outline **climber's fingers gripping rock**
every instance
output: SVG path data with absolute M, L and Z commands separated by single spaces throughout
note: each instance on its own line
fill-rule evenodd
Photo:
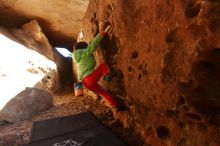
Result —
M 108 33 L 111 28 L 111 25 L 108 25 L 106 29 L 104 31 Z

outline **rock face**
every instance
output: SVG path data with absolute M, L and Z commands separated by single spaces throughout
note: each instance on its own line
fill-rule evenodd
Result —
M 46 91 L 34 88 L 26 88 L 25 90 L 21 92 L 17 95 L 10 101 L 6 104 L 4 108 L 0 111 L 0 118 L 1 120 L 5 120 L 12 123 L 29 118 L 34 114 L 35 114 L 47 109 L 52 106 L 52 94 Z
M 91 0 L 83 22 L 83 28 L 87 41 L 109 24 L 112 24 L 112 30 L 102 43 L 101 48 L 96 55 L 97 62 L 99 63 L 105 59 L 111 68 L 116 77 L 109 86 L 112 94 L 123 99 L 131 109 L 126 112 L 115 112 L 114 116 L 119 119 L 123 123 L 125 127 L 129 127 L 140 133 L 146 145 L 159 146 L 220 146 L 220 82 L 220 8 L 220 0 L 156 0 L 152 1 L 148 0 Z M 32 6 L 26 0 L 6 1 L 1 0 L 0 5 L 1 11 L 0 24 L 9 28 L 9 29 L 20 26 L 34 18 L 39 21 L 52 44 L 64 46 L 72 45 L 72 30 L 80 30 L 75 28 L 68 21 L 72 22 L 73 13 L 68 13 L 75 9 L 70 1 L 34 1 Z M 39 39 L 41 35 L 34 35 L 35 45 L 45 46 Z M 47 57 L 55 57 L 51 54 L 54 51 L 49 47 L 43 51 Z M 28 28 L 32 28 L 25 24 L 24 29 Z M 22 30 L 21 38 L 26 30 Z M 42 15 L 35 15 L 31 12 L 38 14 L 45 13 Z M 51 7 L 50 2 L 57 7 Z M 51 22 L 49 18 L 54 18 Z M 65 73 L 60 76 L 64 77 Z
M 53 45 L 57 45 L 62 46 L 71 47 L 74 42 L 74 38 L 76 38 L 79 30 L 80 30 L 81 22 L 85 12 L 88 5 L 89 0 L 67 0 L 63 1 L 57 0 L 50 1 L 40 0 L 37 1 L 33 0 L 0 0 L 0 14 L 1 12 L 0 21 L 0 25 L 9 28 L 7 29 L 16 28 L 20 28 L 24 24 L 34 19 L 38 20 L 44 31 L 52 44 Z
M 41 27 L 40 26 L 36 20 L 32 21 L 23 25 L 22 28 L 23 29 L 14 29 L 13 31 L 13 35 L 23 44 L 29 48 L 30 48 L 36 51 L 45 56 L 49 59 L 53 61 L 55 60 L 54 57 L 54 49 L 50 44 L 48 40 L 42 31 Z
M 103 55 L 112 69 L 117 75 L 117 77 L 110 87 L 112 93 L 117 96 L 123 98 L 130 106 L 130 111 L 123 113 L 116 113 L 115 117 L 120 119 L 124 124 L 125 127 L 132 127 L 144 137 L 145 145 L 160 146 L 172 146 L 176 145 L 199 146 L 207 145 L 218 146 L 220 142 L 219 134 L 220 130 L 220 63 L 220 2 L 217 0 L 201 0 L 169 1 L 159 0 L 155 1 L 137 0 L 122 1 L 120 0 L 91 0 L 84 21 L 84 28 L 86 40 L 90 40 L 95 34 L 108 24 L 112 24 L 112 31 L 109 36 L 104 41 L 101 46 L 103 48 L 102 55 L 97 55 L 95 59 L 99 60 Z
M 0 64 L 0 89 L 1 87 L 0 97 L 1 101 L 0 106 L 0 111 L 4 105 L 6 107 L 0 112 L 3 113 L 3 119 L 7 120 L 11 122 L 16 122 L 20 120 L 25 119 L 31 116 L 31 114 L 34 114 L 46 109 L 49 105 L 47 101 L 46 104 L 35 108 L 35 107 L 29 109 L 25 107 L 26 101 L 26 96 L 23 100 L 23 98 L 17 103 L 17 96 L 13 100 L 12 98 L 26 87 L 33 87 L 44 90 L 52 93 L 64 86 L 66 82 L 71 80 L 72 76 L 72 65 L 71 60 L 66 59 L 53 48 L 44 34 L 42 30 L 37 21 L 32 21 L 26 24 L 20 29 L 14 29 L 12 33 L 8 32 L 5 28 L 0 27 L 0 34 L 4 34 L 6 36 L 11 39 L 1 36 L 1 43 L 2 51 L 0 56 L 2 62 Z M 43 55 L 36 54 L 36 52 L 28 50 L 28 48 L 32 49 Z M 34 95 L 30 98 L 37 98 L 32 100 L 41 100 Z M 28 93 L 24 92 L 24 94 L 30 94 L 28 89 Z M 20 42 L 23 46 L 17 43 L 15 42 Z M 16 110 L 20 111 L 16 114 Z M 39 101 L 34 104 L 40 103 Z M 11 50 L 9 51 L 3 51 L 5 50 Z M 45 99 L 45 100 L 51 96 L 51 95 Z M 11 99 L 12 99 L 9 103 L 8 101 Z M 21 95 L 23 96 L 23 92 Z M 21 110 L 17 109 L 21 108 Z M 44 55 L 45 57 L 41 56 Z
M 39 83 L 38 86 L 45 84 L 45 88 L 50 90 L 53 91 L 59 88 L 65 84 L 66 82 L 72 78 L 72 62 L 58 53 L 54 47 L 53 48 L 36 20 L 34 20 L 30 22 L 23 25 L 22 29 L 13 29 L 12 33 L 20 43 L 31 49 L 32 49 L 43 55 L 49 59 L 55 62 L 57 66 L 57 70 L 56 74 L 55 74 L 51 72 L 43 79 L 42 78 L 42 83 Z

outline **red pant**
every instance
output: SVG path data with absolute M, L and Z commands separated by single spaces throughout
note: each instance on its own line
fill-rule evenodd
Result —
M 83 79 L 83 83 L 87 89 L 88 88 L 90 90 L 103 96 L 106 101 L 111 105 L 109 106 L 116 107 L 117 105 L 117 103 L 113 100 L 111 95 L 97 83 L 101 77 L 102 76 L 104 76 L 108 74 L 109 73 L 109 69 L 106 63 L 101 64 L 96 70 L 95 70 L 89 75 L 84 78 Z

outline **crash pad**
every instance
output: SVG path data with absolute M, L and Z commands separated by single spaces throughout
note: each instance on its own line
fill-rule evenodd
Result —
M 28 145 L 26 146 L 126 146 L 126 144 L 107 127 L 98 120 L 95 115 L 91 112 L 86 112 L 78 114 L 62 117 L 45 120 L 33 122 L 30 133 L 30 141 Z

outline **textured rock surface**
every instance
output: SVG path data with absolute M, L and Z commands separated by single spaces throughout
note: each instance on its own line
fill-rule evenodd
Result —
M 45 84 L 48 84 L 48 88 L 52 90 L 52 91 L 57 89 L 64 85 L 72 76 L 72 71 L 71 67 L 72 65 L 71 60 L 69 60 L 57 52 L 55 48 L 50 45 L 50 43 L 41 28 L 36 20 L 30 22 L 23 25 L 22 29 L 14 29 L 13 31 L 13 35 L 19 40 L 21 44 L 23 44 L 29 48 L 34 50 L 45 56 L 56 63 L 58 72 L 56 74 L 50 73 L 42 79 L 42 82 L 38 84 L 39 87 L 41 83 Z
M 54 92 L 58 89 L 63 87 L 65 83 L 71 79 L 72 75 L 71 60 L 68 60 L 58 53 L 50 44 L 43 32 L 37 21 L 32 21 L 26 24 L 20 29 L 15 29 L 12 34 L 2 27 L 0 29 L 0 33 L 13 40 L 3 42 L 1 39 L 1 48 L 3 49 L 0 56 L 1 60 L 0 67 L 0 89 L 1 87 L 0 98 L 1 102 L 0 105 L 0 109 L 3 116 L 0 117 L 0 121 L 5 120 L 12 122 L 16 122 L 23 119 L 28 118 L 33 114 L 46 110 L 47 106 L 50 104 L 46 102 L 44 103 L 48 105 L 41 104 L 41 102 L 37 102 L 33 104 L 40 104 L 39 107 L 28 108 L 26 101 L 26 97 L 17 103 L 17 97 L 13 97 L 20 92 L 26 87 L 33 87 L 51 92 Z M 39 101 L 38 93 L 32 97 L 29 99 L 35 101 Z M 24 51 L 28 48 L 35 50 L 46 57 L 42 56 L 33 51 L 32 52 Z M 48 98 L 52 95 L 41 100 L 43 102 Z M 16 110 L 20 112 L 15 117 L 16 113 L 15 114 Z M 19 42 L 25 46 L 15 43 Z M 30 94 L 25 91 L 24 94 Z M 3 50 L 11 50 L 11 52 Z M 1 108 L 5 106 L 4 110 Z M 36 99 L 30 99 L 35 97 Z M 21 57 L 19 60 L 19 56 Z M 26 46 L 27 48 L 23 47 Z M 48 59 L 44 58 L 47 57 Z M 13 99 L 10 101 L 8 100 Z
M 145 141 L 145 145 L 160 146 L 220 146 L 220 85 L 219 81 L 220 77 L 220 9 L 220 0 L 156 0 L 152 1 L 148 0 L 91 0 L 86 14 L 84 19 L 83 28 L 88 42 L 99 31 L 108 24 L 112 24 L 112 30 L 109 36 L 105 39 L 96 55 L 97 63 L 103 61 L 103 57 L 107 60 L 113 72 L 117 75 L 111 84 L 107 85 L 114 96 L 122 98 L 126 102 L 130 109 L 128 112 L 115 112 L 114 116 L 119 119 L 123 123 L 124 127 L 129 127 L 140 133 Z M 12 9 L 16 3 L 22 1 L 18 0 L 17 1 L 2 1 L 1 6 L 1 24 L 5 26 L 14 27 L 21 26 L 30 19 L 29 15 L 24 14 L 22 9 Z M 48 23 L 47 19 L 36 16 L 48 35 L 53 44 L 57 45 L 71 44 L 71 35 L 64 34 L 50 29 L 55 27 L 50 27 L 58 21 Z M 14 10 L 23 12 L 15 15 L 17 19 L 8 19 L 14 17 Z M 67 25 L 64 32 L 71 30 L 71 26 Z M 48 1 L 34 1 L 39 5 Z M 57 5 L 65 2 L 52 1 Z M 63 11 L 65 14 L 60 17 L 70 16 Z M 56 14 L 60 14 L 59 8 Z M 65 7 L 65 11 L 70 10 Z M 8 2 L 9 6 L 4 4 Z
M 124 99 L 130 106 L 130 111 L 123 113 L 115 113 L 115 117 L 121 119 L 125 127 L 132 127 L 142 135 L 145 140 L 146 144 L 157 146 L 172 146 L 177 145 L 198 146 L 209 145 L 218 146 L 220 143 L 219 133 L 220 113 L 220 85 L 219 81 L 220 77 L 220 70 L 219 66 L 220 56 L 219 54 L 220 50 L 220 2 L 217 0 L 190 0 L 180 1 L 176 0 L 172 1 L 156 0 L 157 1 L 135 0 L 124 1 L 118 0 L 91 0 L 84 21 L 84 30 L 87 37 L 86 40 L 90 40 L 94 34 L 101 30 L 103 26 L 109 24 L 113 27 L 109 37 L 106 38 L 102 45 L 103 53 L 111 67 L 113 72 L 117 73 L 117 77 L 113 83 L 109 86 L 113 94 Z M 99 60 L 100 54 L 95 58 Z
M 34 19 L 38 20 L 43 29 L 53 45 L 62 45 L 70 47 L 73 43 L 74 37 L 76 38 L 79 30 L 80 30 L 81 21 L 83 17 L 87 7 L 89 0 L 66 0 L 62 1 L 58 0 L 54 0 L 50 1 L 42 0 L 0 0 L 0 24 L 8 28 L 20 28 L 24 24 Z
M 0 28 L 0 46 L 1 50 L 0 57 L 0 96 L 0 110 L 6 105 L 8 101 L 9 101 L 19 93 L 27 87 L 34 87 L 49 91 L 49 92 L 53 92 L 60 87 L 59 76 L 56 64 L 52 61 L 48 59 L 44 56 L 40 54 L 35 51 L 29 49 L 23 45 L 19 44 L 17 39 L 9 32 L 3 28 Z M 31 40 L 31 35 L 29 35 L 29 40 Z M 44 42 L 48 42 L 45 39 Z
M 55 60 L 54 57 L 54 48 L 49 44 L 48 40 L 42 31 L 41 27 L 40 26 L 37 21 L 32 21 L 29 23 L 27 23 L 23 25 L 22 29 L 14 29 L 13 31 L 13 35 L 23 44 L 29 48 L 30 48 L 36 51 L 45 56 L 49 59 L 53 61 Z
M 4 108 L 0 111 L 0 118 L 1 120 L 5 120 L 12 123 L 29 118 L 34 114 L 38 113 L 47 109 L 52 106 L 52 94 L 46 91 L 34 88 L 26 88 L 25 90 L 21 92 L 17 95 L 10 101 L 6 104 Z
M 31 126 L 33 121 L 38 121 L 65 116 L 76 114 L 80 113 L 81 112 L 91 111 L 96 115 L 98 119 L 110 128 L 115 134 L 116 135 L 123 139 L 125 142 L 131 146 L 143 146 L 140 140 L 137 145 L 137 140 L 139 140 L 139 136 L 134 133 L 129 129 L 124 129 L 122 125 L 120 124 L 118 120 L 114 120 L 112 113 L 110 109 L 99 102 L 98 101 L 94 101 L 91 97 L 87 96 L 75 97 L 74 92 L 74 88 L 73 90 L 72 85 L 67 85 L 65 89 L 60 92 L 54 95 L 54 100 L 53 102 L 55 106 L 54 106 L 46 111 L 33 116 L 29 119 L 13 124 L 11 124 L 1 125 L 2 123 L 0 122 L 0 145 L 3 146 L 23 146 L 28 143 L 30 135 Z

